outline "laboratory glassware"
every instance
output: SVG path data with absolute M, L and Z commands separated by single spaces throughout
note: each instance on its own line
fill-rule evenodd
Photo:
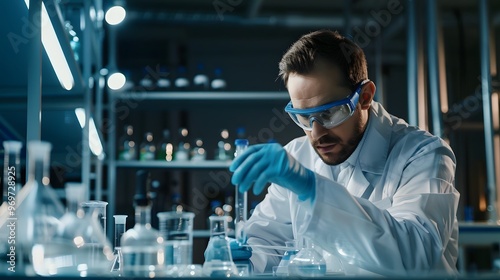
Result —
M 195 145 L 192 150 L 191 153 L 191 160 L 194 161 L 202 161 L 206 160 L 206 152 L 203 146 L 203 140 L 200 138 L 199 138 L 195 140 Z
M 207 246 L 211 249 L 205 254 L 205 261 L 203 265 L 203 272 L 204 276 L 213 277 L 232 277 L 237 275 L 237 270 L 232 258 L 229 242 L 227 235 L 228 216 L 209 216 L 210 224 L 210 238 Z
M 109 267 L 113 258 L 111 245 L 106 238 L 96 217 L 98 212 L 85 212 L 81 207 L 81 202 L 85 197 L 86 189 L 84 184 L 71 182 L 65 184 L 67 207 L 67 211 L 61 218 L 57 233 L 51 240 L 35 245 L 32 250 L 33 260 L 33 267 L 36 273 L 42 276 L 78 276 L 82 277 L 91 276 L 106 276 L 109 272 Z
M 121 240 L 122 260 L 122 275 L 128 277 L 147 277 L 151 278 L 161 276 L 165 273 L 165 259 L 163 239 L 158 231 L 151 227 L 151 205 L 147 195 L 148 173 L 144 170 L 138 170 L 136 174 L 136 192 L 134 196 L 135 208 L 135 223 L 134 227 L 126 231 L 123 235 Z
M 298 246 L 297 248 L 297 243 L 294 239 L 293 241 L 287 241 L 285 242 L 286 250 L 281 259 L 276 271 L 276 276 L 287 276 L 289 275 L 288 271 L 288 267 L 290 262 L 296 255 L 299 251 Z
M 111 268 L 111 272 L 115 272 L 119 274 L 121 276 L 122 253 L 121 248 L 121 239 L 122 235 L 126 232 L 126 221 L 127 215 L 114 215 L 115 226 L 114 229 L 114 250 L 113 254 L 114 256 L 114 260 Z
M 288 270 L 289 276 L 302 277 L 322 277 L 326 275 L 326 263 L 324 259 L 320 253 L 316 249 L 314 243 L 311 239 L 303 237 L 302 242 L 302 248 L 290 261 L 288 265 Z
M 96 220 L 101 226 L 104 233 L 106 236 L 107 222 L 106 207 L 109 203 L 105 201 L 101 201 L 92 200 L 88 201 L 81 202 L 81 207 L 86 214 L 90 214 L 90 216 L 94 216 Z
M 170 135 L 170 130 L 168 129 L 164 129 L 163 132 L 163 137 L 159 143 L 158 145 L 157 152 L 157 159 L 159 160 L 168 161 L 172 161 L 174 156 L 174 148 Z
M 119 159 L 122 160 L 135 160 L 136 158 L 136 144 L 134 140 L 134 129 L 132 125 L 125 125 L 124 128 L 124 135 L 120 138 L 119 147 Z
M 10 242 L 9 252 L 14 245 L 16 260 L 16 268 L 19 272 L 23 270 L 23 265 L 29 260 L 33 261 L 31 257 L 32 248 L 45 244 L 53 239 L 56 234 L 60 223 L 60 219 L 64 214 L 64 208 L 57 195 L 50 185 L 49 169 L 50 165 L 50 154 L 52 147 L 51 143 L 35 140 L 29 142 L 27 147 L 28 157 L 28 179 L 17 195 L 10 200 L 9 204 L 4 204 L 7 215 L 1 214 L 0 229 L 2 236 L 14 237 L 15 244 Z
M 3 182 L 3 198 L 2 202 L 8 203 L 9 199 L 12 201 L 20 190 L 21 184 L 20 154 L 22 147 L 22 142 L 18 141 L 3 141 L 4 153 L 4 159 Z
M 153 141 L 154 141 L 153 134 L 152 132 L 146 132 L 144 136 L 144 138 L 140 145 L 140 160 L 154 160 L 155 158 L 156 151 L 156 147 Z
M 246 236 L 244 227 L 247 220 L 248 207 L 247 202 L 247 192 L 240 192 L 237 185 L 235 191 L 235 218 L 234 222 L 235 226 L 235 234 L 236 238 L 240 244 L 246 243 Z M 247 139 L 235 139 L 235 158 L 241 155 L 248 147 L 249 143 Z
M 193 238 L 193 221 L 195 214 L 191 212 L 186 212 L 171 211 L 167 212 L 161 212 L 157 214 L 159 221 L 159 226 L 160 232 L 164 240 L 166 261 L 172 265 L 183 265 L 192 264 Z
M 214 90 L 222 90 L 226 89 L 227 85 L 226 81 L 222 73 L 222 68 L 219 67 L 214 70 L 214 78 L 211 82 L 211 88 Z
M 190 149 L 190 144 L 188 140 L 188 136 L 189 132 L 187 128 L 179 128 L 179 137 L 177 147 L 177 149 L 175 153 L 175 160 L 183 161 L 185 160 L 189 160 Z
M 222 129 L 220 135 L 221 137 L 217 143 L 217 147 L 215 151 L 215 159 L 217 160 L 221 160 L 225 161 L 226 160 L 230 160 L 232 157 L 231 149 L 232 151 L 232 146 L 228 141 L 229 136 L 229 132 L 228 129 Z

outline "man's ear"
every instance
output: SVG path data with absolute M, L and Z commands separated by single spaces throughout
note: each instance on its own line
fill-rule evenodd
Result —
M 376 87 L 374 83 L 372 81 L 368 81 L 367 83 L 362 86 L 362 89 L 360 94 L 358 103 L 360 104 L 362 109 L 364 110 L 369 109 L 372 101 L 374 97 L 376 91 Z

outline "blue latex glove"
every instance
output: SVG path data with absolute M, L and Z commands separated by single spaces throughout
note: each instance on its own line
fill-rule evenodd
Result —
M 240 192 L 248 191 L 254 182 L 253 188 L 253 192 L 256 196 L 263 191 L 268 182 L 275 183 L 290 190 L 298 195 L 300 199 L 304 200 L 314 196 L 315 182 L 315 176 L 313 172 L 302 165 L 294 158 L 286 152 L 286 151 L 279 143 L 273 143 L 269 144 L 264 144 L 252 145 L 247 149 L 233 161 L 229 169 L 234 173 L 231 180 L 233 184 L 238 186 Z
M 229 247 L 231 251 L 231 254 L 233 261 L 244 261 L 249 260 L 252 254 L 250 247 L 242 247 L 236 239 L 232 238 L 225 239 L 220 239 L 210 240 L 204 253 L 205 259 L 211 259 L 224 257 L 220 254 L 222 254 L 228 250 L 221 247 L 227 246 L 229 242 Z

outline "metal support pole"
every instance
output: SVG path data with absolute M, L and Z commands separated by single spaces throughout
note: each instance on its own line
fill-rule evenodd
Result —
M 418 79 L 418 66 L 417 43 L 417 34 L 415 10 L 416 9 L 415 0 L 407 0 L 407 54 L 408 52 L 407 61 L 407 81 L 408 91 L 408 121 L 410 125 L 418 126 L 418 97 L 417 93 Z
M 42 0 L 30 0 L 29 5 L 28 20 L 32 28 L 32 35 L 29 40 L 28 67 L 27 103 L 27 143 L 33 140 L 41 140 L 41 101 L 42 69 L 42 52 L 41 29 L 41 14 Z M 29 162 L 28 158 L 26 158 L 26 179 L 28 178 Z
M 89 124 L 91 109 L 91 58 L 91 21 L 90 17 L 91 5 L 90 1 L 84 1 L 83 11 L 84 13 L 84 21 L 85 23 L 83 33 L 83 65 L 84 95 L 85 125 L 82 130 L 82 159 L 81 172 L 82 182 L 86 187 L 87 201 L 90 197 L 90 161 L 91 159 L 89 143 Z
M 487 212 L 489 222 L 499 223 L 496 202 L 497 198 L 494 154 L 492 116 L 491 91 L 490 55 L 489 28 L 489 21 L 487 9 L 488 5 L 488 0 L 479 0 L 479 12 L 480 44 L 481 68 L 481 84 L 483 107 L 483 116 L 485 140 L 486 164 L 487 180 L 488 202 Z
M 441 137 L 443 136 L 442 123 L 442 116 L 440 103 L 439 84 L 439 74 L 438 55 L 437 51 L 438 49 L 437 30 L 438 26 L 437 22 L 436 1 L 432 0 L 427 0 L 427 12 L 428 16 L 427 27 L 428 40 L 427 43 L 428 59 L 429 81 L 431 105 L 432 125 L 432 130 L 434 135 Z
M 375 100 L 380 103 L 384 106 L 386 106 L 385 99 L 384 83 L 383 74 L 383 58 L 382 60 L 383 53 L 383 49 L 382 36 L 378 36 L 375 40 L 375 76 L 377 88 L 377 93 L 375 96 Z

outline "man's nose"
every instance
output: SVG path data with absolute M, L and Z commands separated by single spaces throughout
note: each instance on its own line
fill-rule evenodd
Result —
M 311 119 L 312 125 L 311 135 L 314 139 L 318 139 L 328 133 L 328 129 L 327 129 L 319 122 L 315 119 Z

